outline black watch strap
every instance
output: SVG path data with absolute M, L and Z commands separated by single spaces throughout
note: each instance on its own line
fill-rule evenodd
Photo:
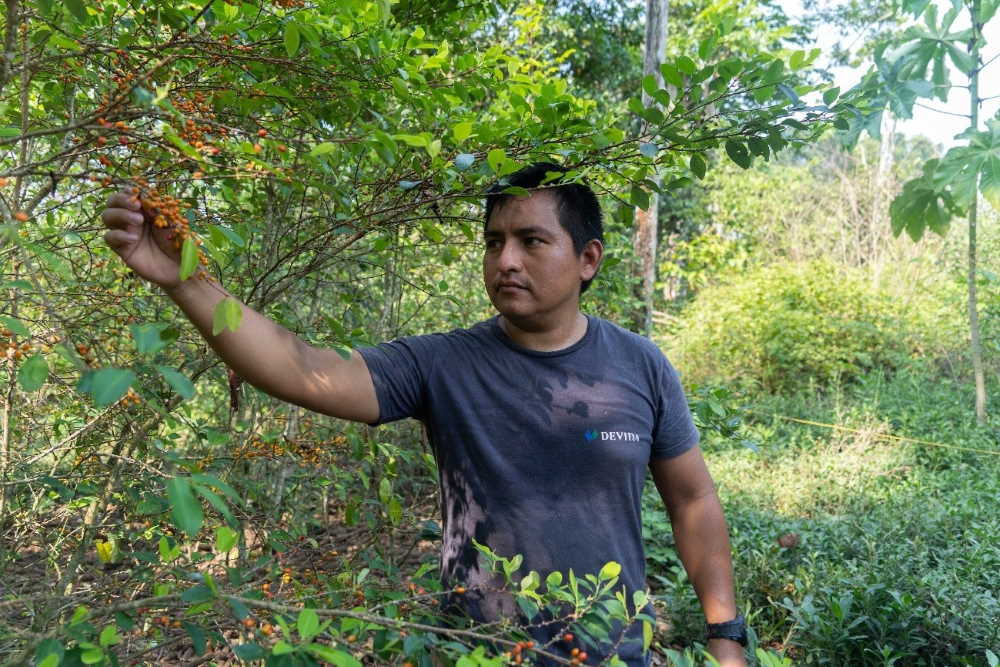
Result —
M 726 639 L 738 642 L 745 647 L 748 642 L 745 616 L 738 614 L 734 619 L 723 623 L 707 624 L 706 639 Z

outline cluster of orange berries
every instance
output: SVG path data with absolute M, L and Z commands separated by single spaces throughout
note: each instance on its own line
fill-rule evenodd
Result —
M 21 222 L 25 222 L 28 221 L 29 217 L 27 213 L 23 211 L 18 211 L 13 214 L 13 218 Z M 10 181 L 6 178 L 0 178 L 0 187 L 6 187 Z
M 208 133 L 216 133 L 222 138 L 226 138 L 229 133 L 227 128 L 221 126 L 216 128 L 206 123 L 200 124 L 193 118 L 188 117 L 182 127 L 177 130 L 178 136 L 198 150 L 203 150 L 213 155 L 217 155 L 221 150 L 217 147 L 210 144 L 206 141 Z M 206 98 L 205 94 L 199 91 L 194 93 L 189 96 L 179 95 L 173 97 L 172 102 L 176 108 L 189 115 L 199 115 L 210 120 L 214 120 L 216 116 Z
M 533 649 L 536 644 L 532 641 L 522 641 L 516 643 L 512 650 L 508 652 L 508 656 L 512 659 L 514 664 L 519 665 L 523 663 L 523 654 Z
M 304 0 L 273 0 L 274 4 L 284 9 L 298 8 L 302 8 L 305 4 Z
M 139 200 L 144 210 L 154 214 L 153 224 L 158 228 L 170 230 L 175 249 L 180 250 L 185 240 L 190 238 L 199 246 L 203 243 L 190 228 L 188 220 L 182 213 L 182 202 L 174 197 L 161 193 L 145 179 L 136 177 L 136 183 L 143 189 Z M 208 259 L 204 252 L 198 248 L 198 262 L 204 266 L 208 264 Z M 199 271 L 196 275 L 201 279 L 209 279 L 209 273 Z
M 120 401 L 123 407 L 127 407 L 131 405 L 137 405 L 141 404 L 141 399 L 137 393 L 131 388 L 129 388 L 126 394 Z
M 91 354 L 89 346 L 82 344 L 76 344 L 76 350 L 86 364 L 90 366 L 94 364 L 95 360 Z
M 0 331 L 0 357 L 17 361 L 30 354 L 33 348 L 29 343 L 23 343 L 19 345 L 13 339 L 14 333 L 6 328 Z M 3 339 L 8 339 L 5 343 Z
M 258 436 L 254 436 L 243 445 L 235 449 L 232 453 L 233 457 L 238 460 L 250 460 L 262 458 L 273 459 L 288 455 L 294 455 L 304 464 L 315 466 L 319 466 L 325 463 L 328 455 L 328 448 L 326 443 L 304 440 L 296 440 L 281 442 L 265 442 Z M 343 441 L 347 440 L 342 436 L 338 436 Z M 335 437 L 334 444 L 339 441 Z

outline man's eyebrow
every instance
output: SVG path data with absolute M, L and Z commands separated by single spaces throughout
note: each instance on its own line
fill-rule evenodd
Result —
M 538 227 L 525 227 L 516 229 L 512 234 L 519 237 L 530 236 L 538 236 L 551 237 L 552 235 L 550 231 L 544 228 Z M 487 230 L 484 234 L 485 237 L 490 238 L 496 238 L 504 236 L 502 232 L 494 230 Z

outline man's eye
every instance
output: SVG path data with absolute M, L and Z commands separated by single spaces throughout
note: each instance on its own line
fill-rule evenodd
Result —
M 539 245 L 543 242 L 542 239 L 535 237 L 529 237 L 525 239 L 525 244 L 529 246 Z
M 485 250 L 493 250 L 498 249 L 500 245 L 499 241 L 495 240 L 488 240 L 485 244 Z

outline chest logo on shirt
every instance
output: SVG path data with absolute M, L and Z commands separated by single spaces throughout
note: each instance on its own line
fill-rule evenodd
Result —
M 640 442 L 639 435 L 633 432 L 619 431 L 598 431 L 594 429 L 588 429 L 584 434 L 585 441 L 590 442 L 599 438 L 601 441 L 617 441 Z

